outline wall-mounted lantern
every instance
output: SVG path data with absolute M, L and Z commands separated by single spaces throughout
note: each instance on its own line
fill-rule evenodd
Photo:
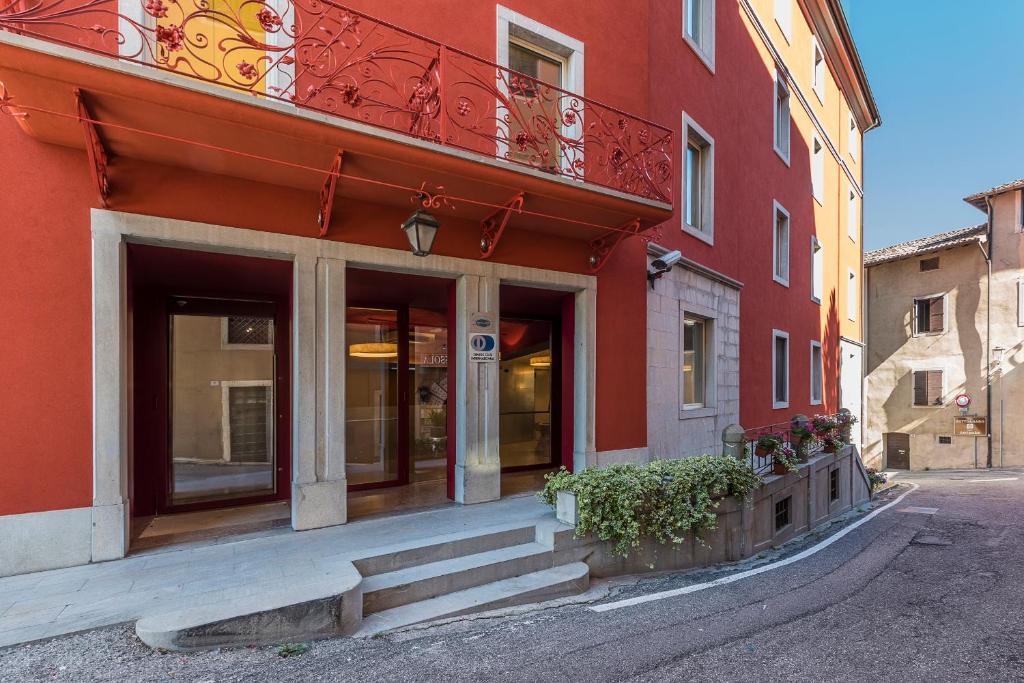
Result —
M 418 210 L 409 217 L 401 226 L 408 239 L 414 255 L 421 256 L 426 256 L 431 253 L 432 247 L 439 225 L 438 220 L 432 215 L 422 210 Z

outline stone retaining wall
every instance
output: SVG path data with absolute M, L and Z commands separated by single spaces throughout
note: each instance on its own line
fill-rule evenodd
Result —
M 593 577 L 605 577 L 654 571 L 689 569 L 724 562 L 737 561 L 783 543 L 869 500 L 871 487 L 855 446 L 847 446 L 835 454 L 822 453 L 801 464 L 798 471 L 781 476 L 768 475 L 745 505 L 732 496 L 721 500 L 716 529 L 697 539 L 691 533 L 681 545 L 663 545 L 647 539 L 625 559 L 614 553 L 614 543 L 601 541 L 591 536 L 576 539 L 573 527 L 561 524 L 549 529 L 550 537 L 543 540 L 553 545 L 557 564 L 578 561 L 587 562 Z M 775 529 L 776 504 L 789 497 L 790 523 Z M 831 474 L 837 472 L 838 498 L 831 499 Z

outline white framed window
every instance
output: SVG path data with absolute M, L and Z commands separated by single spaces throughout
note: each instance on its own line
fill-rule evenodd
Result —
M 825 156 L 823 144 L 817 135 L 812 135 L 811 154 L 811 169 L 812 195 L 819 205 L 823 204 L 824 166 Z
M 860 136 L 856 121 L 852 113 L 848 113 L 848 144 L 850 156 L 855 160 L 857 159 L 859 152 L 859 148 Z
M 773 201 L 773 223 L 772 227 L 773 235 L 773 280 L 785 286 L 789 287 L 789 276 L 790 258 L 789 254 L 790 242 L 790 214 L 778 201 Z
M 498 65 L 513 70 L 580 96 L 584 95 L 584 46 L 583 42 L 503 6 L 497 5 L 496 60 Z M 503 158 L 507 152 L 512 157 L 527 159 L 539 152 L 533 149 L 523 152 L 509 148 L 507 140 L 513 140 L 521 130 L 522 121 L 532 121 L 538 108 L 552 108 L 550 120 L 560 121 L 561 98 L 554 95 L 543 96 L 527 82 L 516 92 L 509 92 L 512 88 L 505 78 L 499 78 L 498 86 L 509 102 L 507 106 L 499 100 L 496 105 L 498 118 L 509 116 L 511 123 L 505 140 L 499 142 L 498 157 Z M 582 151 L 572 147 L 564 148 L 557 143 L 557 136 L 551 136 L 549 147 L 551 164 L 564 170 L 576 168 L 583 162 Z M 583 119 L 585 112 L 580 111 L 571 124 L 560 123 L 559 135 L 573 140 L 581 140 L 585 131 Z M 510 116 L 509 107 L 520 107 L 522 116 Z
M 774 409 L 785 408 L 789 407 L 789 336 L 787 332 L 775 329 L 772 334 L 772 392 Z
M 811 299 L 820 305 L 822 299 L 823 291 L 824 248 L 816 236 L 812 235 L 810 239 L 811 260 Z
M 713 323 L 711 319 L 685 312 L 683 319 L 682 394 L 682 405 L 684 410 L 692 410 L 707 407 L 710 403 L 708 396 L 711 377 L 710 360 L 713 355 L 712 334 Z
M 945 331 L 946 296 L 942 294 L 913 298 L 913 336 L 935 335 Z
M 791 43 L 792 17 L 792 5 L 795 0 L 774 0 L 774 17 L 787 43 Z
M 817 40 L 816 36 L 812 36 L 812 45 L 811 78 L 812 88 L 817 96 L 819 102 L 824 103 L 826 90 L 826 76 L 827 70 L 824 55 Z
M 221 349 L 228 350 L 272 350 L 274 346 L 274 326 L 272 318 L 260 317 L 228 316 L 221 318 Z
M 715 0 L 682 0 L 683 6 L 683 38 L 697 54 L 711 72 L 714 73 L 715 67 Z
M 858 212 L 857 208 L 858 200 L 856 192 L 851 188 L 848 195 L 848 235 L 851 240 L 856 242 L 859 231 Z
M 683 175 L 683 217 L 682 224 L 684 231 L 710 244 L 714 244 L 714 140 L 684 112 L 683 117 L 683 128 L 685 144 L 685 153 Z
M 791 126 L 790 103 L 790 91 L 784 77 L 778 70 L 775 75 L 774 88 L 774 124 L 773 145 L 777 154 L 789 165 L 790 161 L 790 130 Z
M 822 402 L 823 390 L 823 373 L 822 350 L 820 341 L 810 341 L 810 405 L 820 405 Z
M 944 383 L 944 372 L 940 369 L 927 369 L 925 370 L 913 370 L 912 375 L 912 389 L 913 393 L 912 402 L 913 407 L 936 407 L 942 405 L 945 392 Z
M 1016 232 L 1024 232 L 1024 190 L 1019 190 L 1014 193 L 1014 223 Z
M 847 308 L 848 318 L 851 322 L 856 320 L 856 315 L 857 303 L 859 298 L 858 293 L 858 286 L 855 271 L 849 268 L 848 273 L 847 302 Z

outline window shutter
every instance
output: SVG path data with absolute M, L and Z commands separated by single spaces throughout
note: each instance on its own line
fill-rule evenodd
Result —
M 914 397 L 913 404 L 916 406 L 922 406 L 927 405 L 927 372 L 923 371 L 915 371 L 913 374 L 913 383 Z
M 929 300 L 929 331 L 934 332 L 940 332 L 944 330 L 944 297 L 936 297 Z
M 928 405 L 941 405 L 942 401 L 942 371 L 927 371 L 927 378 Z

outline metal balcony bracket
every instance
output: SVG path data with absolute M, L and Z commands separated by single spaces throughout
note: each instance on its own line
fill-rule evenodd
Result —
M 107 172 L 107 168 L 110 156 L 93 122 L 94 120 L 83 98 L 81 91 L 77 87 L 74 91 L 76 102 L 76 107 L 78 119 L 84 129 L 86 148 L 91 174 L 98 191 L 100 203 L 103 208 L 108 208 L 108 200 L 110 196 L 110 185 Z
M 589 242 L 592 253 L 589 259 L 589 273 L 594 274 L 601 270 L 617 247 L 625 238 L 639 234 L 641 230 L 639 217 L 628 222 L 616 230 L 612 230 Z
M 343 163 L 343 151 L 338 149 L 323 184 L 320 195 L 319 210 L 317 220 L 319 228 L 319 237 L 324 238 L 329 230 L 337 183 Z
M 525 197 L 522 191 L 510 199 L 505 205 L 483 220 L 481 224 L 481 237 L 480 244 L 481 258 L 486 259 L 492 255 L 498 244 L 513 212 L 521 213 Z

